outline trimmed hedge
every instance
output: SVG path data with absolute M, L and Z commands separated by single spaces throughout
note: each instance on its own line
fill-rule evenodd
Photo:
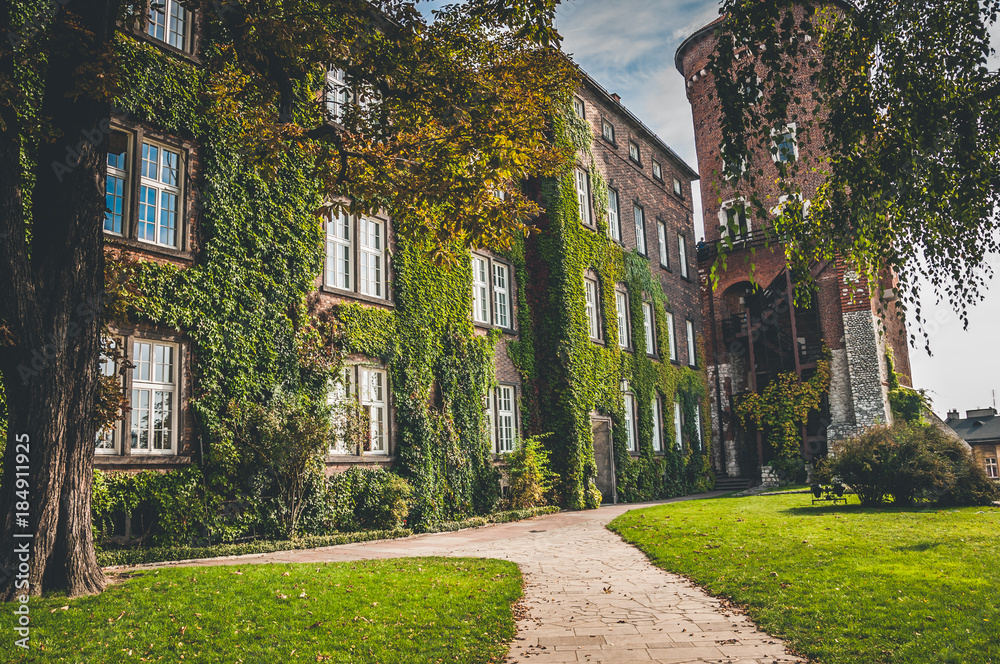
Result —
M 558 512 L 561 508 L 557 506 L 544 506 L 499 512 L 483 517 L 473 517 L 463 520 L 442 522 L 424 527 L 418 530 L 419 533 L 431 533 L 448 532 L 494 524 L 510 522 L 522 520 L 537 516 Z

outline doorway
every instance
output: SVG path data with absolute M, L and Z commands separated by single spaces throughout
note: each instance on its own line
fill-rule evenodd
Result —
M 593 445 L 597 470 L 595 481 L 596 486 L 601 492 L 603 499 L 603 503 L 612 504 L 617 503 L 613 447 L 611 431 L 612 431 L 611 419 L 592 416 Z

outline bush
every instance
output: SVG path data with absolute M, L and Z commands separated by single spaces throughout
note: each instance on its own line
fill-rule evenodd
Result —
M 795 458 L 782 458 L 771 461 L 768 465 L 776 471 L 779 479 L 779 486 L 785 486 L 791 484 L 804 484 L 807 480 L 807 473 L 804 459 L 800 456 Z
M 352 531 L 368 529 L 392 530 L 401 527 L 406 521 L 409 511 L 409 502 L 412 496 L 412 488 L 405 479 L 378 466 L 365 467 L 355 466 L 342 473 L 333 475 L 327 479 L 328 498 L 330 502 L 334 527 L 341 531 Z
M 505 457 L 508 485 L 505 502 L 508 509 L 525 509 L 546 504 L 553 480 L 556 476 L 549 468 L 549 453 L 542 445 L 542 436 L 526 438 L 519 443 L 516 449 Z

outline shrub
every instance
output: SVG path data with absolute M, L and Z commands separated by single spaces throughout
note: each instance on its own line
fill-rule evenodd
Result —
M 378 466 L 365 467 L 355 466 L 342 473 L 333 475 L 326 480 L 334 527 L 341 531 L 353 531 L 365 529 L 391 530 L 401 527 L 406 521 L 409 511 L 409 502 L 413 493 L 410 484 L 403 478 Z
M 544 505 L 553 480 L 556 476 L 549 468 L 549 453 L 542 445 L 542 436 L 526 438 L 519 443 L 516 449 L 505 457 L 508 486 L 506 498 L 507 509 L 524 509 Z

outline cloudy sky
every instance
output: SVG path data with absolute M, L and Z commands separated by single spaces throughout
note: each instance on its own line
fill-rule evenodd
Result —
M 718 3 L 712 0 L 570 0 L 559 7 L 557 26 L 564 38 L 563 48 L 592 76 L 611 92 L 619 93 L 623 103 L 650 127 L 697 171 L 690 107 L 685 96 L 682 77 L 674 68 L 673 59 L 676 48 L 686 36 L 718 16 Z M 1000 390 L 1000 355 L 994 345 L 1000 336 L 1000 285 L 995 282 L 986 300 L 971 312 L 968 332 L 948 306 L 936 304 L 932 293 L 925 292 L 924 309 L 930 322 L 927 327 L 933 356 L 929 357 L 922 347 L 910 349 L 914 386 L 928 388 L 938 415 L 952 408 L 962 410 L 993 404 L 992 389 Z M 696 202 L 700 217 L 700 203 Z

